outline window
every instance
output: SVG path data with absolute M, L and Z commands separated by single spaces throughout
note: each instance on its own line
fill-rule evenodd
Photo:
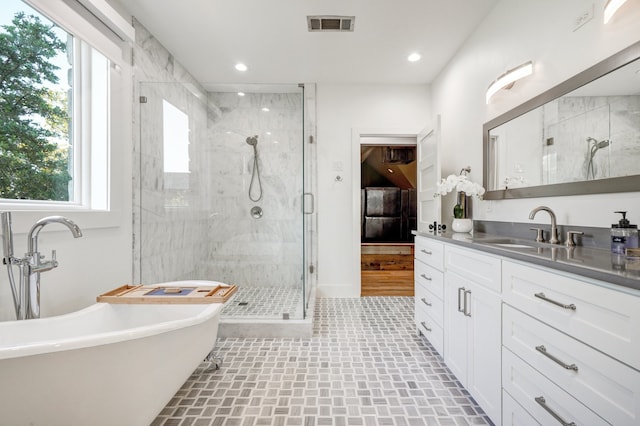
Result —
M 0 6 L 0 210 L 77 211 L 109 211 L 113 209 L 111 191 L 115 180 L 122 179 L 112 172 L 114 151 L 112 144 L 115 136 L 122 137 L 125 119 L 123 104 L 131 99 L 126 94 L 129 67 L 124 60 L 128 45 L 118 33 L 95 17 L 100 15 L 91 10 L 92 0 L 82 0 L 82 5 L 74 0 L 29 0 L 27 4 L 19 0 L 3 0 Z

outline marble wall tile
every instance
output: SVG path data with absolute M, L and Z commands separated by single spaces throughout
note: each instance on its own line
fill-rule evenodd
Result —
M 144 95 L 148 100 L 135 109 L 134 125 L 139 131 L 134 137 L 134 163 L 141 166 L 134 173 L 134 276 L 138 282 L 155 282 L 185 279 L 209 279 L 255 286 L 300 286 L 304 273 L 302 196 L 304 189 L 303 172 L 310 175 L 316 163 L 303 164 L 303 137 L 315 133 L 315 114 L 308 122 L 303 135 L 302 93 L 248 93 L 242 98 L 234 92 L 207 93 L 157 40 L 139 22 L 133 22 L 136 29 L 136 44 L 134 50 L 135 99 Z M 169 175 L 164 173 L 162 100 L 166 100 L 189 116 L 189 174 Z M 245 142 L 246 138 L 258 134 L 258 161 L 264 197 L 258 202 L 251 201 L 248 196 L 253 168 L 254 149 Z M 265 213 L 260 219 L 251 218 L 250 209 L 259 205 Z M 315 104 L 315 90 L 308 92 L 306 101 Z
M 543 155 L 544 183 L 558 183 L 586 180 L 590 157 L 590 145 L 586 138 L 593 138 L 598 141 L 609 140 L 611 145 L 598 150 L 593 157 L 593 171 L 596 179 L 639 174 L 637 159 L 640 154 L 640 120 L 636 119 L 640 111 L 640 96 L 615 96 L 611 97 L 564 97 L 546 106 L 544 113 L 544 139 L 553 137 L 556 143 L 545 147 Z M 590 180 L 595 177 L 589 174 Z

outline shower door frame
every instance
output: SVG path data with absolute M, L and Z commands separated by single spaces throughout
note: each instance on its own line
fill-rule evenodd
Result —
M 302 210 L 303 235 L 301 244 L 303 264 L 302 285 L 302 305 L 303 319 L 308 317 L 309 304 L 315 299 L 315 289 L 317 285 L 317 213 L 315 209 L 315 203 L 317 167 L 316 132 L 316 88 L 315 83 L 298 84 L 301 90 L 302 104 L 303 164 Z M 142 216 L 144 204 L 142 199 L 144 192 L 142 186 L 143 140 L 144 114 L 142 109 L 146 101 L 144 91 L 146 85 L 185 85 L 178 82 L 137 81 L 135 85 L 135 99 L 139 101 L 139 108 L 134 109 L 139 126 L 134 127 L 134 145 L 133 152 L 134 164 L 137 168 L 133 181 L 133 205 L 133 274 L 134 282 L 142 283 L 142 265 L 144 253 L 142 249 L 143 229 Z M 194 92 L 192 87 L 186 90 Z

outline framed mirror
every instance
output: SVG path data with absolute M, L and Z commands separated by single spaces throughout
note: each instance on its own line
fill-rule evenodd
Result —
M 640 41 L 506 113 L 486 123 L 483 127 L 484 162 L 483 183 L 487 191 L 483 197 L 487 200 L 640 191 Z

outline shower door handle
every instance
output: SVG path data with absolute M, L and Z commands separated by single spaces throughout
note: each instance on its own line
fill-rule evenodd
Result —
M 303 193 L 303 213 L 306 214 L 313 214 L 315 211 L 315 199 L 313 193 Z M 308 203 L 310 205 L 310 209 L 307 209 Z M 310 202 L 306 203 L 309 198 Z

